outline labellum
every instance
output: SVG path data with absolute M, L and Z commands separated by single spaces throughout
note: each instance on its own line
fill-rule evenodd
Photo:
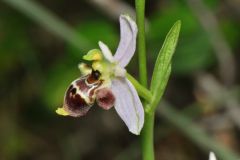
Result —
M 100 88 L 102 84 L 102 80 L 99 79 L 99 78 L 101 74 L 97 71 L 92 71 L 92 73 L 82 77 L 73 81 L 70 86 L 67 90 L 65 94 L 64 103 L 63 107 L 65 111 L 69 113 L 70 116 L 77 117 L 85 115 L 94 103 L 94 102 L 96 98 L 96 90 Z

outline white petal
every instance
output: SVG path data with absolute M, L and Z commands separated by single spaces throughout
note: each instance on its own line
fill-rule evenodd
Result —
M 120 18 L 120 29 L 121 35 L 119 44 L 116 52 L 114 56 L 114 60 L 118 62 L 121 67 L 125 67 L 129 62 L 134 54 L 136 47 L 136 43 L 137 31 L 138 31 L 136 23 L 128 16 L 126 15 L 121 15 Z
M 209 159 L 210 160 L 216 160 L 215 154 L 212 152 L 210 152 Z
M 115 102 L 115 108 L 117 112 L 123 121 L 124 121 L 128 128 L 130 132 L 134 134 L 139 135 L 144 123 L 144 112 L 143 107 L 136 90 L 135 89 L 131 82 L 129 81 L 125 78 L 117 78 L 112 81 L 112 91 L 116 99 Z
M 105 58 L 106 59 L 111 62 L 113 62 L 113 57 L 111 52 L 107 45 L 100 41 L 98 43 L 101 50 Z

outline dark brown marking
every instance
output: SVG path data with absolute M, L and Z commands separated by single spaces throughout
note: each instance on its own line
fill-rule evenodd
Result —
M 85 81 L 86 80 L 88 76 L 87 76 L 84 78 L 80 79 L 76 81 L 76 84 L 79 90 L 81 90 L 81 92 L 85 93 L 89 92 L 87 91 L 92 87 L 88 85 L 87 84 Z
M 68 106 L 70 110 L 74 111 L 81 110 L 83 108 L 88 106 L 83 98 L 80 98 L 82 97 L 78 94 L 77 94 L 73 96 L 70 96 L 72 95 L 66 97 L 66 103 Z
M 86 103 L 84 99 L 78 94 L 76 92 L 76 88 L 74 88 L 70 86 L 66 93 L 65 98 L 65 103 L 64 101 L 65 105 L 64 106 L 65 108 L 70 114 L 71 115 L 75 117 L 85 115 L 88 111 L 90 109 L 91 105 Z
M 88 76 L 87 81 L 90 85 L 91 84 L 96 83 L 99 79 L 99 78 L 101 75 L 99 71 L 97 69 L 96 71 L 92 70 L 92 73 Z
M 72 94 L 75 95 L 77 90 L 75 89 L 77 88 L 73 88 L 71 91 Z

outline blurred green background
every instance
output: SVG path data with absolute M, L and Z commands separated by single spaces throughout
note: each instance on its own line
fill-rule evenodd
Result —
M 72 81 L 80 76 L 77 66 L 84 54 L 89 50 L 98 47 L 97 42 L 100 40 L 106 43 L 114 54 L 119 40 L 119 28 L 118 17 L 120 13 L 128 13 L 134 16 L 134 1 L 126 0 L 85 0 L 80 1 L 68 0 L 2 0 L 0 4 L 0 129 L 0 160 L 53 160 L 57 159 L 70 160 L 110 160 L 115 159 L 122 160 L 140 159 L 141 155 L 138 137 L 130 134 L 125 126 L 114 110 L 104 111 L 95 105 L 86 116 L 81 118 L 61 117 L 55 114 L 56 108 L 62 105 L 65 90 Z M 146 1 L 146 28 L 149 80 L 159 50 L 169 29 L 178 20 L 182 20 L 182 28 L 178 46 L 173 61 L 173 71 L 164 98 L 169 103 L 177 110 L 180 116 L 185 117 L 197 127 L 206 131 L 208 136 L 213 137 L 212 141 L 216 141 L 236 153 L 239 152 L 240 139 L 239 135 L 240 123 L 239 87 L 240 17 L 240 2 L 232 0 L 175 0 L 169 1 L 163 0 Z M 155 140 L 156 159 L 167 160 L 197 160 L 208 159 L 208 150 L 194 141 L 184 132 L 188 127 L 183 128 L 175 127 L 174 121 L 170 121 L 159 112 L 156 117 Z M 139 73 L 136 67 L 138 63 L 136 54 L 128 67 L 128 71 L 137 78 Z M 202 137 L 199 133 L 196 137 Z

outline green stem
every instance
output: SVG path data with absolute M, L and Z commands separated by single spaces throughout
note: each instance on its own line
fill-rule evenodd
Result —
M 146 58 L 146 52 L 145 35 L 145 0 L 135 0 L 136 12 L 136 20 L 138 28 L 137 46 L 138 54 L 139 64 L 139 68 L 140 74 L 139 72 L 140 80 L 141 84 L 146 87 L 147 85 L 147 75 Z
M 144 125 L 143 129 L 141 133 L 142 152 L 143 159 L 146 160 L 154 160 L 154 146 L 153 144 L 154 140 L 153 136 L 154 124 L 154 112 L 153 114 L 149 113 L 145 113 L 145 118 Z
M 145 87 L 147 87 L 147 76 L 146 57 L 146 52 L 145 33 L 145 0 L 135 0 L 136 12 L 136 17 L 138 29 L 138 35 L 137 44 L 139 63 L 139 71 L 140 80 L 141 84 Z M 149 114 L 145 112 L 145 121 L 143 129 L 141 135 L 142 149 L 143 159 L 146 160 L 154 160 L 153 138 L 154 120 L 154 114 Z M 146 99 L 150 100 L 152 99 L 148 98 Z
M 127 79 L 131 81 L 132 85 L 133 84 L 137 91 L 140 97 L 144 98 L 147 102 L 151 102 L 152 97 L 152 93 L 138 82 L 135 78 L 128 73 L 127 74 Z

